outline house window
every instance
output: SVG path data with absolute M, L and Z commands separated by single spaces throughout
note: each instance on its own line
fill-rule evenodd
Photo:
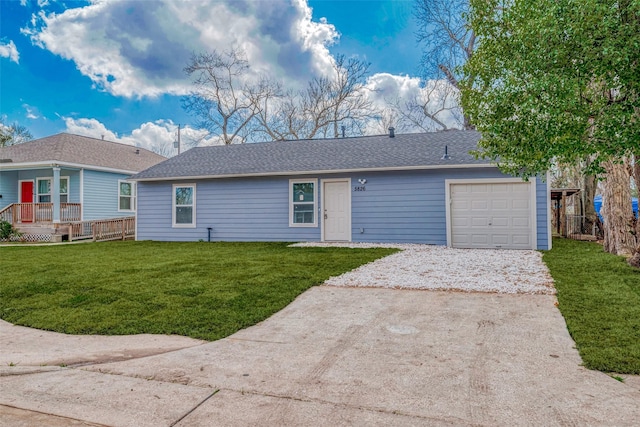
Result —
M 38 203 L 51 203 L 51 179 L 37 179 L 37 195 L 36 199 Z
M 135 183 L 120 180 L 118 181 L 119 191 L 119 200 L 118 211 L 135 211 L 135 192 L 136 188 Z
M 196 227 L 195 214 L 195 184 L 190 184 L 186 185 L 182 184 L 173 184 L 173 227 Z
M 290 185 L 289 189 L 290 197 L 290 226 L 309 227 L 317 226 L 317 220 L 316 216 L 317 208 L 317 180 L 290 180 Z
M 60 203 L 68 203 L 69 181 L 68 177 L 61 177 L 60 180 Z
M 39 178 L 37 181 L 37 195 L 36 199 L 38 203 L 52 203 L 52 178 Z M 69 177 L 60 177 L 60 203 L 68 203 L 69 181 Z

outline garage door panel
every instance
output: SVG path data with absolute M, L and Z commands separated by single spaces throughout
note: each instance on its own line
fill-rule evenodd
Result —
M 494 210 L 505 210 L 509 209 L 509 201 L 504 199 L 498 199 L 496 200 L 492 200 L 491 203 L 491 208 Z
M 530 229 L 531 224 L 530 223 L 530 218 L 528 217 L 513 217 L 512 220 L 513 227 L 516 227 Z
M 488 218 L 484 217 L 473 217 L 470 222 L 472 227 L 486 227 L 490 224 Z
M 488 200 L 473 200 L 471 203 L 471 209 L 475 211 L 482 210 L 487 210 L 489 209 L 489 205 Z
M 492 219 L 491 225 L 494 227 L 509 227 L 510 225 L 510 218 L 506 217 L 495 217 L 495 215 Z
M 528 198 L 526 199 L 513 199 L 511 205 L 513 209 L 521 209 L 529 211 L 530 207 L 529 204 L 529 200 Z
M 497 246 L 507 246 L 509 243 L 509 235 L 505 234 L 492 234 L 491 237 L 491 241 L 492 245 Z
M 471 237 L 471 243 L 477 245 L 484 245 L 488 244 L 488 235 L 483 233 L 484 234 L 472 234 Z
M 513 235 L 512 241 L 514 245 L 521 245 L 530 246 L 531 242 L 530 236 L 526 234 L 521 234 L 519 235 Z
M 457 217 L 452 220 L 452 225 L 455 229 L 460 227 L 464 228 L 469 227 L 472 220 L 473 219 L 469 218 Z
M 533 226 L 531 219 L 531 183 L 514 183 L 475 183 L 451 184 L 449 188 L 451 202 L 450 206 L 451 246 L 465 248 L 502 248 L 529 249 L 533 248 L 532 239 Z

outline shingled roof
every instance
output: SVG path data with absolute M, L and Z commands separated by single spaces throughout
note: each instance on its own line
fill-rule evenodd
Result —
M 417 169 L 431 167 L 457 167 L 465 165 L 490 165 L 487 160 L 477 159 L 468 152 L 477 148 L 480 134 L 474 131 L 451 130 L 436 133 L 398 134 L 394 137 L 386 135 L 330 139 L 283 141 L 222 146 L 197 147 L 156 165 L 135 175 L 131 179 L 143 181 L 177 179 L 211 178 L 241 176 L 254 176 L 343 172 L 348 171 L 402 169 Z M 450 158 L 442 159 L 446 146 Z
M 95 167 L 103 169 L 110 169 L 133 173 L 146 169 L 166 159 L 166 158 L 148 150 L 130 145 L 118 143 L 82 136 L 65 133 L 55 135 L 7 147 L 0 148 L 0 167 L 10 167 L 21 164 L 56 163 L 63 165 L 74 165 L 86 167 Z

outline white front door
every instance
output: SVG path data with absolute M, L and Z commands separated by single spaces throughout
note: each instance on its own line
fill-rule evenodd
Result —
M 324 180 L 323 185 L 322 199 L 323 205 L 323 241 L 351 241 L 351 211 L 350 188 L 350 180 Z

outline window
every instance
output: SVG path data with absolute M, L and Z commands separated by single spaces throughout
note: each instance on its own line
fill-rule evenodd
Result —
M 48 179 L 37 179 L 37 203 L 51 203 L 51 179 L 47 178 Z
M 68 177 L 63 177 L 65 178 L 60 178 L 60 203 L 68 203 L 69 182 Z
M 195 214 L 195 184 L 182 185 L 174 184 L 173 187 L 173 227 L 196 227 Z
M 317 226 L 316 212 L 317 210 L 317 180 L 290 180 L 290 226 L 310 227 Z
M 36 199 L 38 203 L 52 203 L 52 178 L 39 178 L 37 181 L 37 197 Z M 60 203 L 68 203 L 69 183 L 69 177 L 60 177 L 60 185 L 59 189 L 60 193 Z
M 135 211 L 135 193 L 136 187 L 135 183 L 131 182 L 123 181 L 118 181 L 119 191 L 118 211 Z

